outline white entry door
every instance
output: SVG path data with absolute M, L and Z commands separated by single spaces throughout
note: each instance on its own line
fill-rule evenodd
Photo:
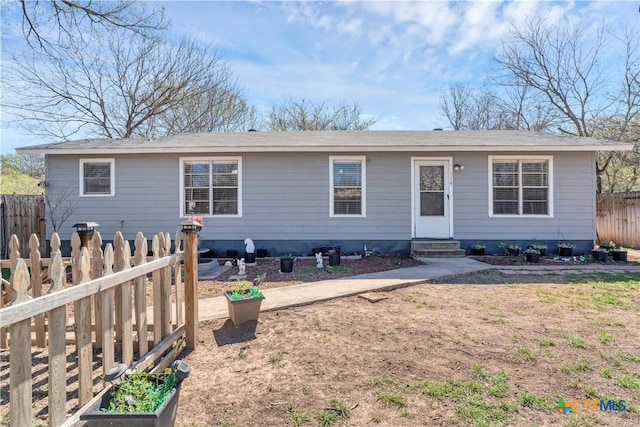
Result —
M 452 237 L 451 219 L 452 215 L 451 184 L 451 160 L 445 159 L 441 160 L 414 160 L 413 167 L 413 214 L 414 238 L 448 238 Z

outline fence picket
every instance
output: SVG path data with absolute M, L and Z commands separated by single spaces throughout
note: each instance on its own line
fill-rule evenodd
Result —
M 93 397 L 92 382 L 92 342 L 91 297 L 84 297 L 77 302 L 76 306 L 76 310 L 74 314 L 76 327 L 76 344 L 78 359 L 79 405 L 82 406 L 89 402 Z M 83 247 L 80 251 L 79 267 L 80 273 L 80 284 L 85 283 L 90 281 L 90 255 L 87 248 Z
M 11 343 L 10 348 L 10 402 L 11 424 L 15 426 L 27 426 L 32 424 L 31 415 L 32 390 L 31 385 L 31 318 L 9 325 Z M 11 287 L 15 292 L 14 304 L 30 300 L 31 298 L 27 293 L 30 282 L 27 264 L 23 259 L 19 259 L 15 262 L 11 277 Z
M 177 261 L 174 265 L 174 275 L 176 299 L 176 327 L 183 323 L 183 302 L 184 288 L 182 280 L 182 263 Z M 180 233 L 176 231 L 175 246 L 175 253 L 177 254 L 182 252 L 181 248 L 181 244 Z
M 160 275 L 161 307 L 161 336 L 164 338 L 171 333 L 171 319 L 172 315 L 171 302 L 171 267 L 169 266 L 160 270 Z M 159 241 L 160 257 L 169 256 L 171 243 L 168 239 L 168 236 L 162 233 L 158 233 Z
M 122 362 L 129 366 L 133 363 L 133 335 L 132 312 L 132 304 L 131 281 L 127 281 L 120 286 L 120 303 L 116 306 L 120 306 L 122 333 Z M 131 268 L 131 250 L 128 241 L 123 241 L 123 249 L 120 253 L 122 258 L 120 262 L 123 270 Z
M 106 374 L 111 367 L 115 364 L 114 337 L 114 289 L 110 288 L 102 292 L 97 298 L 101 300 L 101 330 L 96 330 L 101 333 L 102 339 L 102 353 L 103 373 Z M 104 267 L 102 276 L 107 276 L 113 274 L 114 253 L 112 244 L 106 244 L 104 255 Z
M 49 407 L 49 426 L 60 426 L 66 418 L 66 346 L 66 305 L 48 311 L 49 347 L 49 391 L 48 395 Z M 60 250 L 60 243 L 58 235 L 54 234 L 51 240 L 52 251 L 51 256 L 51 263 L 48 270 L 48 275 L 51 285 L 48 293 L 55 293 L 65 288 L 65 271 Z M 54 245 L 54 238 L 58 240 Z
M 121 343 L 123 338 L 123 330 L 122 321 L 123 317 L 122 308 L 122 287 L 116 287 L 114 291 L 115 309 L 115 338 L 117 343 Z M 119 230 L 115 235 L 113 240 L 114 256 L 114 272 L 118 272 L 124 269 L 123 261 L 124 239 L 121 232 Z
M 161 270 L 157 270 L 152 273 L 153 297 L 153 325 L 154 345 L 157 345 L 162 339 L 162 322 L 163 306 L 161 286 Z M 154 235 L 152 241 L 153 260 L 156 260 L 160 258 L 160 244 L 158 235 Z
M 146 277 L 139 277 L 135 280 L 134 291 L 136 329 L 138 336 L 138 345 L 139 355 L 147 354 L 148 348 L 147 317 L 146 298 Z M 135 253 L 134 264 L 137 266 L 146 263 L 146 257 L 148 249 L 146 239 L 142 233 L 138 232 L 135 242 Z
M 95 232 L 87 244 L 90 257 L 90 279 L 102 278 L 104 265 L 103 261 L 102 240 L 99 232 Z M 102 318 L 102 293 L 93 296 L 92 300 L 94 308 L 95 328 L 95 347 L 98 349 L 102 349 Z
M 31 269 L 30 274 L 30 281 L 32 292 L 32 296 L 35 298 L 42 295 L 42 280 L 41 257 L 39 249 L 40 244 L 36 235 L 32 234 L 29 240 L 30 253 L 29 264 Z M 34 317 L 34 322 L 36 342 L 36 346 L 39 348 L 46 348 L 45 322 L 44 315 L 39 315 Z

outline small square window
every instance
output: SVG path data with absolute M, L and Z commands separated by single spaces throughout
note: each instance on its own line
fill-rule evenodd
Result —
M 115 167 L 115 163 L 114 159 L 80 159 L 80 196 L 96 197 L 107 196 L 113 196 L 115 193 L 114 171 Z

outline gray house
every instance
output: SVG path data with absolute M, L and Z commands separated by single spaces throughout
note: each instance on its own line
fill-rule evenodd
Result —
M 517 131 L 323 131 L 315 132 L 261 132 L 184 134 L 160 139 L 82 140 L 20 148 L 17 152 L 46 154 L 46 190 L 52 200 L 67 194 L 66 202 L 76 206 L 60 231 L 61 239 L 69 240 L 75 222 L 96 221 L 105 240 L 120 230 L 126 239 L 133 240 L 138 230 L 149 236 L 159 231 L 175 232 L 190 215 L 203 216 L 202 245 L 219 254 L 229 249 L 243 250 L 243 240 L 248 237 L 272 256 L 283 253 L 308 254 L 312 248 L 339 244 L 344 252 L 362 252 L 363 246 L 380 253 L 409 253 L 413 243 L 423 240 L 447 240 L 466 248 L 475 243 L 485 243 L 489 251 L 496 251 L 500 242 L 547 244 L 552 251 L 563 241 L 574 243 L 577 251 L 590 249 L 596 236 L 595 155 L 600 150 L 631 150 L 630 144 L 569 136 Z

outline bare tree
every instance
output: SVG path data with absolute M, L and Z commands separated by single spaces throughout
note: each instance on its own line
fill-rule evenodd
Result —
M 163 10 L 157 8 L 149 9 L 146 3 L 132 0 L 122 1 L 84 1 L 60 0 L 34 1 L 20 0 L 19 5 L 22 16 L 22 29 L 26 40 L 32 48 L 48 50 L 75 45 L 90 39 L 94 32 L 106 29 L 124 29 L 133 34 L 143 34 L 147 35 L 166 28 L 168 23 L 165 19 Z
M 73 197 L 73 190 L 70 186 L 66 186 L 59 191 L 53 192 L 47 187 L 44 198 L 46 210 L 45 214 L 53 228 L 53 232 L 58 232 L 69 217 L 74 213 L 78 206 L 78 201 L 76 197 Z
M 110 138 L 148 137 L 161 136 L 177 132 L 194 132 L 208 130 L 224 130 L 237 125 L 239 119 L 236 111 L 239 107 L 245 114 L 248 107 L 236 88 L 229 69 L 217 56 L 209 54 L 208 48 L 193 40 L 183 39 L 174 46 L 159 38 L 132 35 L 126 31 L 113 31 L 104 45 L 97 43 L 91 47 L 82 45 L 51 49 L 45 53 L 33 52 L 15 60 L 15 66 L 10 68 L 12 88 L 21 94 L 21 106 L 14 111 L 23 125 L 33 133 L 58 140 L 87 135 Z
M 443 114 L 447 119 L 453 128 L 453 130 L 464 130 L 467 126 L 469 111 L 471 107 L 471 92 L 470 88 L 464 85 L 457 85 L 453 86 L 449 86 L 441 95 L 440 100 L 440 104 Z
M 456 85 L 448 87 L 441 95 L 440 102 L 443 114 L 447 119 L 454 130 L 476 130 L 499 129 L 504 127 L 504 115 L 499 109 L 498 99 L 495 93 L 491 90 L 487 88 L 477 89 L 473 89 L 465 85 Z
M 303 99 L 302 101 L 293 101 L 273 106 L 268 118 L 267 129 L 274 131 L 297 131 L 320 130 L 366 130 L 375 123 L 375 119 L 363 120 L 361 107 L 355 101 L 351 106 L 343 103 L 335 106 L 331 106 L 324 102 L 316 104 Z
M 540 107 L 553 122 L 558 123 L 559 130 L 581 136 L 593 136 L 599 132 L 598 127 L 613 117 L 620 120 L 619 132 L 617 137 L 608 126 L 604 130 L 611 139 L 624 141 L 623 135 L 629 135 L 629 125 L 638 113 L 638 78 L 640 67 L 638 59 L 638 36 L 626 34 L 622 42 L 626 47 L 624 69 L 619 71 L 613 67 L 606 67 L 605 54 L 611 54 L 613 45 L 602 25 L 587 37 L 586 30 L 577 28 L 566 22 L 555 23 L 551 26 L 541 18 L 527 21 L 522 28 L 513 27 L 510 39 L 504 42 L 497 62 L 502 66 L 508 80 L 517 86 L 529 88 L 542 97 Z M 617 154 L 606 153 L 598 156 L 596 161 L 597 191 L 603 191 L 602 177 L 610 167 Z M 612 78 L 617 72 L 624 76 L 622 86 L 615 92 L 613 86 L 617 79 Z

